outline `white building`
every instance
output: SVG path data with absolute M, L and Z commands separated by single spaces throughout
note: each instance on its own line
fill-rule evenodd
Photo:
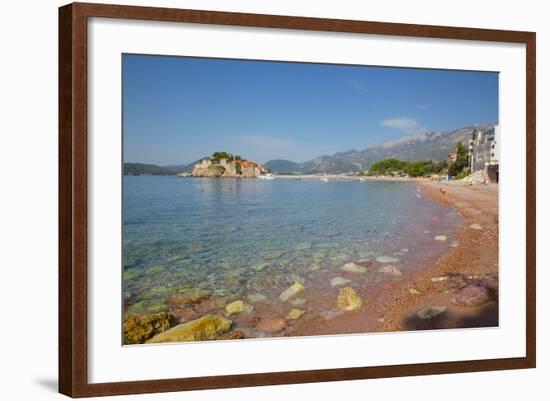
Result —
M 486 171 L 491 181 L 498 182 L 499 166 L 499 156 L 500 130 L 498 124 L 492 127 L 484 130 L 474 130 L 472 137 L 469 143 L 470 161 L 470 169 L 472 172 L 481 171 Z

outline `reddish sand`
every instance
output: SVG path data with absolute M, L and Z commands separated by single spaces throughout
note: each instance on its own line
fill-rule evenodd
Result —
M 439 189 L 447 190 L 448 196 L 448 203 L 459 211 L 465 220 L 464 228 L 459 237 L 459 246 L 439 258 L 435 264 L 425 270 L 409 285 L 394 294 L 394 301 L 383 306 L 380 311 L 384 316 L 384 322 L 378 331 L 393 331 L 423 329 L 466 327 L 483 327 L 498 326 L 498 299 L 478 307 L 468 307 L 453 305 L 452 300 L 459 289 L 472 282 L 489 277 L 498 280 L 498 186 L 494 184 L 470 186 L 424 181 L 419 183 L 427 198 L 436 201 L 443 201 L 444 196 Z M 416 313 L 424 307 L 445 306 L 447 311 L 435 318 L 424 320 L 417 317 Z M 470 227 L 477 223 L 482 227 L 481 231 Z M 415 289 L 419 294 L 411 294 L 410 288 Z M 439 277 L 448 277 L 440 281 L 432 280 Z
M 360 310 L 339 314 L 328 319 L 320 316 L 300 319 L 288 335 L 295 336 L 333 334 L 402 331 L 412 330 L 498 326 L 498 290 L 496 294 L 497 299 L 477 307 L 457 306 L 452 301 L 457 292 L 466 286 L 489 278 L 498 283 L 498 185 L 481 185 L 471 186 L 445 182 L 419 181 L 418 184 L 422 189 L 426 198 L 436 202 L 444 202 L 444 196 L 440 189 L 446 190 L 448 205 L 457 209 L 464 219 L 464 225 L 458 237 L 458 247 L 452 247 L 431 265 L 421 266 L 413 272 L 370 288 L 368 294 L 360 293 L 363 298 L 363 306 Z M 418 311 L 432 307 L 446 307 L 445 312 L 430 319 L 422 319 L 417 316 Z M 335 300 L 339 289 L 328 290 L 334 292 L 334 297 L 323 297 Z M 470 228 L 471 224 L 479 224 L 482 230 Z

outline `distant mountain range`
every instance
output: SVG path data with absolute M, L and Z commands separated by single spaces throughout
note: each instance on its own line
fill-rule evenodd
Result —
M 478 125 L 445 132 L 428 132 L 417 135 L 403 137 L 397 140 L 385 142 L 381 144 L 371 145 L 360 151 L 354 149 L 329 155 L 323 155 L 303 163 L 298 163 L 288 160 L 278 159 L 269 161 L 265 164 L 274 174 L 312 174 L 357 172 L 366 170 L 375 162 L 391 157 L 406 161 L 425 160 L 441 161 L 448 157 L 448 153 L 454 151 L 457 142 L 462 142 L 466 145 L 475 129 L 487 129 L 493 125 Z M 207 157 L 189 164 L 162 166 L 152 164 L 132 163 L 124 163 L 124 175 L 175 175 L 179 173 L 191 173 L 195 165 Z
M 457 142 L 467 143 L 475 129 L 488 129 L 491 125 L 467 127 L 452 131 L 444 132 L 429 132 L 411 136 L 406 136 L 396 140 L 370 146 L 361 151 L 355 149 L 330 155 L 324 155 L 303 163 L 297 163 L 286 160 L 271 160 L 265 164 L 273 173 L 284 174 L 303 174 L 336 173 L 357 172 L 366 170 L 375 162 L 391 157 L 406 161 L 425 160 L 441 161 L 447 159 L 448 153 L 454 151 Z
M 202 159 L 200 159 L 190 164 L 175 165 L 163 166 L 153 164 L 137 163 L 124 163 L 124 175 L 175 175 L 179 173 L 191 173 L 195 165 L 196 164 L 202 161 Z

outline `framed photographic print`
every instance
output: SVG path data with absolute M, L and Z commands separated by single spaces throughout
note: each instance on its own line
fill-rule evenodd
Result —
M 535 367 L 535 33 L 174 9 L 75 3 L 59 8 L 59 83 L 59 260 L 59 392 L 75 397 L 374 378 Z

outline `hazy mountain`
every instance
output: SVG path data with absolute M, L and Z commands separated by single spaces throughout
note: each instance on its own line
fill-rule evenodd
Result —
M 272 171 L 282 174 L 289 174 L 297 172 L 301 170 L 300 164 L 286 160 L 277 159 L 275 160 L 270 160 L 264 165 Z
M 371 164 L 380 160 L 391 157 L 406 161 L 423 160 L 431 160 L 438 161 L 446 159 L 449 152 L 454 151 L 457 142 L 467 143 L 475 129 L 487 129 L 490 125 L 464 127 L 457 130 L 445 132 L 428 132 L 412 136 L 406 136 L 396 140 L 370 146 L 361 151 L 351 150 L 330 155 L 324 155 L 300 164 L 285 160 L 277 160 L 266 163 L 274 173 L 287 173 L 291 172 L 312 173 L 342 173 L 351 171 L 356 172 L 368 169 Z M 296 166 L 295 170 L 288 171 L 289 166 Z M 278 169 L 281 165 L 285 169 Z
M 176 165 L 162 166 L 153 164 L 137 163 L 124 163 L 123 167 L 124 169 L 124 175 L 176 175 L 179 173 L 191 173 L 195 165 L 196 164 L 201 162 L 204 158 L 189 164 Z

